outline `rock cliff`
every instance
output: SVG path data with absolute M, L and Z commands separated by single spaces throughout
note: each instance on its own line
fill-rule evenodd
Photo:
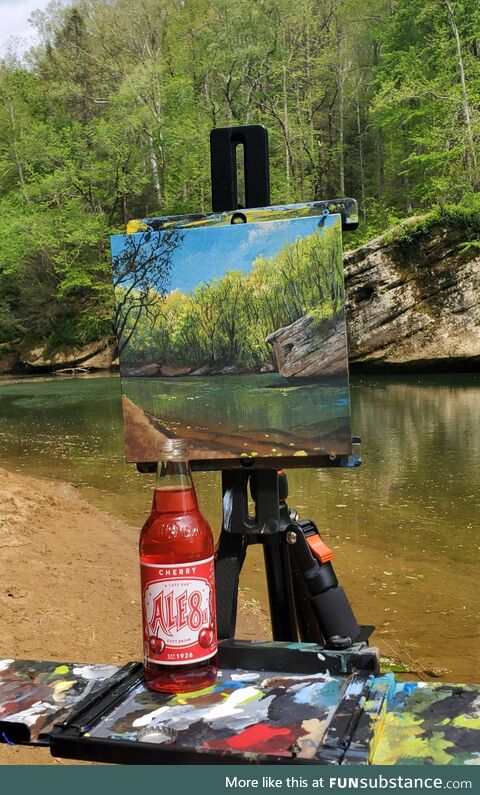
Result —
M 92 343 L 81 348 L 70 347 L 48 354 L 44 346 L 40 346 L 24 352 L 21 358 L 21 363 L 28 369 L 54 371 L 63 369 L 74 368 L 89 370 L 102 370 L 111 367 L 116 354 L 115 345 L 108 338 Z
M 422 369 L 429 366 L 441 367 L 476 368 L 480 362 L 480 248 L 478 244 L 478 232 L 465 226 L 412 219 L 391 232 L 345 254 L 345 273 L 347 297 L 347 321 L 350 361 L 352 365 L 413 369 Z
M 318 375 L 334 375 L 345 373 L 347 369 L 347 357 L 345 329 L 345 322 L 342 316 L 318 320 L 314 317 L 306 315 L 288 326 L 278 329 L 266 338 L 266 342 L 273 346 L 277 362 L 279 373 L 288 378 L 309 378 Z

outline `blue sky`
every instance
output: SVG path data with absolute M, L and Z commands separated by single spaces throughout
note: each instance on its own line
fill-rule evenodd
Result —
M 261 256 L 265 258 L 271 257 L 288 243 L 311 234 L 318 228 L 319 217 L 312 216 L 305 218 L 214 227 L 187 229 L 181 245 L 174 253 L 169 290 L 179 289 L 183 292 L 190 292 L 201 282 L 205 282 L 221 277 L 230 270 L 249 271 L 254 260 Z M 117 257 L 122 253 L 124 236 L 113 236 L 112 241 L 112 254 Z M 333 216 L 325 218 L 325 226 L 331 226 L 338 218 Z

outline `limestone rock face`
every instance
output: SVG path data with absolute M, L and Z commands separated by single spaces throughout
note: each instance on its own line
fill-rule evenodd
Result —
M 268 335 L 265 341 L 273 346 L 277 362 L 279 374 L 288 378 L 306 378 L 324 375 L 335 375 L 347 372 L 346 328 L 344 318 L 339 316 L 319 321 L 313 317 L 305 315 L 290 325 L 283 327 Z
M 161 374 L 161 365 L 157 363 L 151 363 L 137 367 L 130 367 L 123 365 L 121 368 L 121 375 L 124 377 L 153 377 L 157 376 Z
M 413 369 L 430 365 L 477 366 L 480 362 L 480 251 L 474 247 L 462 251 L 461 243 L 469 239 L 467 230 L 437 224 L 426 232 L 415 234 L 403 241 L 387 242 L 384 236 L 345 254 L 345 271 L 347 298 L 347 320 L 350 362 L 357 365 L 396 366 Z
M 43 370 L 58 370 L 64 368 L 80 367 L 91 370 L 98 370 L 107 369 L 111 366 L 116 354 L 115 345 L 108 339 L 104 339 L 80 348 L 66 348 L 51 355 L 47 355 L 44 347 L 37 347 L 25 353 L 21 358 L 22 364 L 29 368 Z
M 174 377 L 187 376 L 191 371 L 192 367 L 178 367 L 166 365 L 162 365 L 160 373 L 163 376 Z

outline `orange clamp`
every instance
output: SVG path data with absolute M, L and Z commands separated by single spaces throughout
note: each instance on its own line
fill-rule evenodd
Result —
M 325 563 L 330 561 L 334 558 L 334 553 L 324 542 L 320 536 L 318 534 L 307 537 L 306 540 L 313 554 L 321 563 Z

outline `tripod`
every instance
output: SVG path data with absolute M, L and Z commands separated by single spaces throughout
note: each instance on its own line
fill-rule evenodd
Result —
M 249 545 L 261 543 L 263 547 L 273 640 L 294 642 L 298 640 L 317 643 L 328 649 L 346 650 L 355 644 L 366 642 L 373 628 L 359 626 L 343 589 L 338 583 L 332 564 L 333 553 L 324 542 L 313 521 L 301 520 L 295 510 L 289 508 L 286 501 L 288 494 L 287 477 L 283 471 L 260 469 L 254 472 L 226 470 L 222 473 L 224 519 L 218 547 L 216 563 L 217 617 L 219 639 L 233 639 L 235 632 L 239 578 Z M 248 489 L 255 504 L 255 514 L 250 517 L 248 509 Z

